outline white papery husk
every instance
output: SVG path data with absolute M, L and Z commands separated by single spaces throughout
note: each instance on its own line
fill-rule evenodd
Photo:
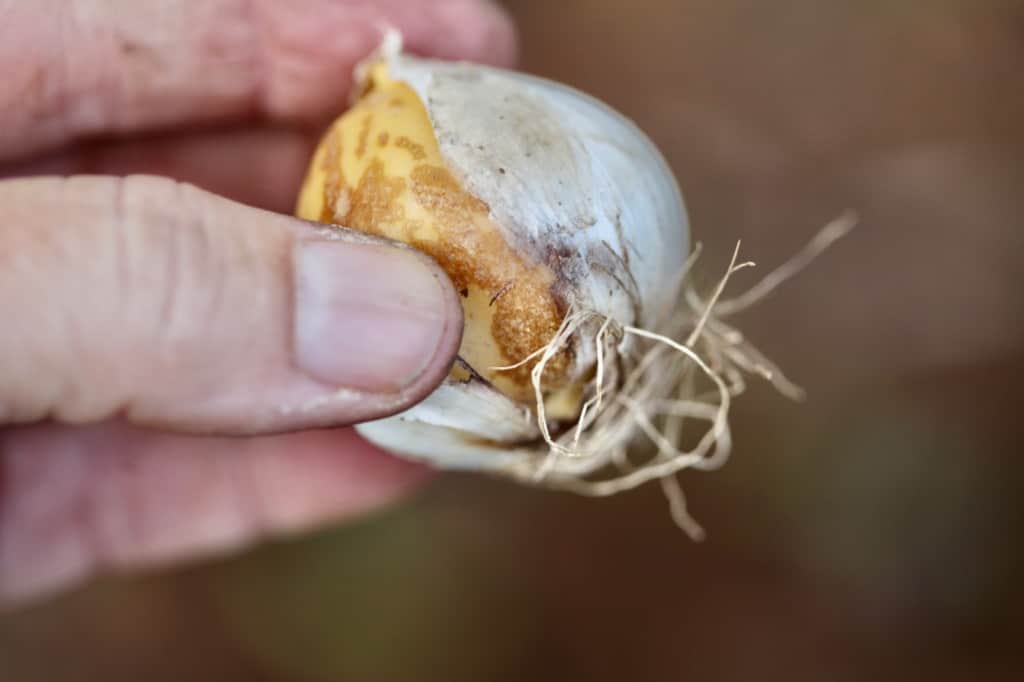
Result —
M 687 282 L 696 254 L 689 253 L 689 227 L 683 200 L 672 172 L 654 145 L 634 124 L 599 101 L 563 85 L 518 73 L 475 65 L 424 60 L 403 55 L 392 37 L 374 59 L 386 59 L 391 78 L 409 83 L 425 105 L 446 163 L 464 189 L 490 206 L 490 216 L 510 245 L 534 262 L 547 264 L 557 275 L 557 293 L 567 313 L 557 336 L 521 363 L 541 361 L 533 367 L 536 400 L 527 404 L 511 400 L 474 372 L 468 382 L 449 378 L 421 404 L 395 416 L 356 427 L 369 440 L 401 455 L 430 462 L 440 468 L 491 472 L 526 482 L 592 495 L 608 495 L 661 478 L 677 522 L 693 534 L 700 532 L 687 515 L 674 476 L 684 468 L 711 469 L 721 464 L 731 448 L 727 416 L 731 398 L 744 390 L 743 373 L 757 372 L 791 395 L 798 391 L 712 309 L 730 273 L 742 266 L 734 259 L 707 303 Z M 573 354 L 569 376 L 586 383 L 584 411 L 576 423 L 555 423 L 546 417 L 540 379 L 546 362 L 567 348 Z M 642 461 L 632 461 L 628 454 L 639 438 L 649 442 Z M 811 247 L 818 250 L 849 227 L 845 221 Z M 687 439 L 687 421 L 702 422 L 702 435 Z M 756 295 L 719 309 L 730 314 L 751 303 Z

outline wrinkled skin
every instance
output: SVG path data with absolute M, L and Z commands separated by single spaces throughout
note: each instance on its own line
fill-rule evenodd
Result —
M 508 65 L 514 60 L 515 36 L 505 16 L 483 0 L 148 0 L 0 1 L 0 289 L 0 602 L 22 602 L 72 585 L 99 571 L 126 569 L 227 551 L 278 534 L 339 520 L 389 502 L 424 478 L 424 471 L 378 451 L 342 425 L 392 413 L 422 399 L 445 374 L 457 347 L 461 319 L 455 294 L 442 290 L 428 319 L 437 337 L 423 357 L 399 359 L 420 364 L 411 378 L 397 375 L 401 362 L 341 361 L 292 340 L 294 270 L 305 244 L 325 242 L 315 227 L 287 217 L 320 126 L 344 108 L 354 64 L 376 46 L 382 24 L 400 28 L 412 52 Z M 332 235 L 333 258 L 351 265 L 338 282 L 383 257 L 398 278 L 437 266 L 389 246 L 368 246 L 343 233 Z M 368 298 L 369 319 L 328 321 L 344 334 L 379 318 L 382 330 L 402 315 Z M 324 380 L 298 375 L 296 352 L 331 375 Z M 87 174 L 110 176 L 140 173 L 160 177 L 14 178 Z

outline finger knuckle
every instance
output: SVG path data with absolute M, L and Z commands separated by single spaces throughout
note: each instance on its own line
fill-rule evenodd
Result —
M 208 210 L 208 196 L 196 187 L 162 178 L 137 176 L 121 179 L 111 227 L 115 232 L 111 241 L 117 245 L 119 282 L 118 288 L 131 301 L 123 307 L 146 341 L 158 348 L 171 348 L 195 336 L 195 329 L 208 321 L 220 290 L 217 235 Z

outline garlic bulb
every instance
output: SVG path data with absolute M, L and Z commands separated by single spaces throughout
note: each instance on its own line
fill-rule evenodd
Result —
M 691 291 L 691 313 L 677 311 L 689 250 L 688 220 L 677 183 L 659 151 L 633 123 L 595 99 L 560 84 L 514 72 L 468 64 L 433 61 L 404 55 L 393 37 L 358 73 L 362 86 L 354 106 L 330 128 L 314 157 L 299 200 L 298 215 L 410 243 L 436 258 L 462 294 L 466 325 L 458 361 L 446 381 L 422 403 L 394 417 L 358 426 L 363 436 L 385 448 L 444 468 L 484 470 L 592 494 L 607 494 L 656 478 L 665 478 L 688 466 L 710 466 L 728 451 L 726 413 L 730 397 L 742 386 L 735 364 L 749 358 Z M 682 420 L 705 420 L 712 425 L 691 452 L 679 450 Z M 658 450 L 644 466 L 630 463 L 625 449 L 638 434 L 648 436 Z M 698 399 L 693 391 L 695 372 L 710 377 L 711 399 Z M 596 484 L 589 478 L 611 465 L 621 474 Z M 693 349 L 702 343 L 711 353 L 714 369 Z M 671 340 L 689 334 L 687 343 Z

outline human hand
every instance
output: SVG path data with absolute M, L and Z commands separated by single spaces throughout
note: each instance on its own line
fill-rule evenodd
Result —
M 431 261 L 412 251 L 263 210 L 290 211 L 319 126 L 343 107 L 353 65 L 377 44 L 383 24 L 401 29 L 410 51 L 507 64 L 515 52 L 513 31 L 504 16 L 485 0 L 84 0 L 77 2 L 0 0 L 0 178 L 0 251 L 0 602 L 29 599 L 70 585 L 99 570 L 123 569 L 231 550 L 263 537 L 340 519 L 388 502 L 424 477 L 422 469 L 379 452 L 348 429 L 327 429 L 393 413 L 426 396 L 448 371 L 461 335 L 461 309 L 446 277 Z M 46 173 L 75 177 L 12 178 Z M 110 177 L 139 172 L 164 176 Z M 167 178 L 195 183 L 215 194 Z

